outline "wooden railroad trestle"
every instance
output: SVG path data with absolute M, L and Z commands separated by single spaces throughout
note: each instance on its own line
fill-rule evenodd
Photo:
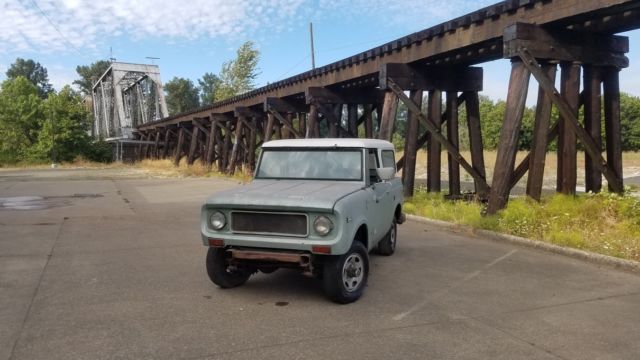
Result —
M 288 96 L 255 95 L 258 101 L 249 106 L 243 97 L 234 108 L 231 101 L 138 128 L 139 139 L 147 140 L 138 147 L 139 158 L 172 158 L 176 165 L 183 160 L 190 164 L 200 160 L 204 165 L 232 174 L 239 169 L 252 172 L 256 164 L 256 149 L 264 142 L 275 139 L 329 137 L 362 137 L 392 140 L 399 102 L 408 108 L 404 151 L 396 166 L 402 173 L 406 196 L 413 196 L 416 173 L 416 154 L 421 147 L 427 149 L 426 186 L 429 192 L 441 192 L 441 150 L 448 153 L 448 192 L 453 199 L 461 196 L 461 167 L 473 180 L 477 197 L 488 201 L 487 213 L 495 213 L 506 205 L 511 190 L 527 173 L 526 194 L 539 201 L 542 191 L 545 157 L 550 142 L 557 140 L 558 163 L 556 190 L 570 195 L 576 192 L 578 142 L 585 151 L 585 171 L 586 191 L 601 191 L 603 175 L 611 191 L 623 192 L 620 114 L 619 70 L 629 65 L 625 55 L 629 50 L 628 38 L 615 35 L 600 22 L 592 19 L 590 25 L 573 25 L 554 28 L 514 21 L 504 27 L 499 42 L 487 41 L 467 52 L 476 51 L 475 63 L 493 59 L 491 53 L 500 52 L 503 58 L 511 59 L 511 71 L 503 123 L 492 181 L 488 181 L 485 167 L 479 101 L 483 83 L 483 68 L 470 66 L 475 62 L 445 58 L 403 62 L 379 61 L 378 70 L 365 76 L 354 76 L 354 80 L 340 86 L 309 86 Z M 515 164 L 519 137 L 531 74 L 539 85 L 531 151 L 520 164 Z M 459 115 L 462 105 L 466 114 L 470 159 L 466 159 L 460 152 Z M 632 0 L 635 7 L 624 7 L 633 19 L 627 19 L 623 28 L 640 27 L 640 6 Z M 552 106 L 558 110 L 560 118 L 552 119 Z M 559 89 L 555 88 L 558 65 L 560 69 Z M 523 1 L 542 7 L 537 1 Z M 580 107 L 584 116 L 579 119 Z

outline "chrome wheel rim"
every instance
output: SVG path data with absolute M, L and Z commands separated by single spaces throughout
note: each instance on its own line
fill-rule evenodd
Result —
M 364 261 L 361 255 L 357 253 L 353 253 L 348 256 L 344 263 L 342 271 L 342 282 L 345 288 L 348 292 L 352 292 L 358 289 L 361 285 L 364 278 Z

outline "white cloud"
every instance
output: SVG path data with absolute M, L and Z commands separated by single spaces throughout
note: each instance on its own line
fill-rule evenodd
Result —
M 6 2 L 0 2 L 0 11 L 3 15 L 3 20 L 0 24 L 0 53 L 29 50 L 44 52 L 52 52 L 64 50 L 73 51 L 73 47 L 81 49 L 94 49 L 103 38 L 125 33 L 133 38 L 160 37 L 171 39 L 193 39 L 201 37 L 240 36 L 268 27 L 270 31 L 281 31 L 286 26 L 286 19 L 293 16 L 301 4 L 303 0 L 270 0 L 259 3 L 263 6 L 254 6 L 253 2 L 221 0 L 198 0 L 187 2 L 174 0 L 161 2 L 146 0 L 132 2 L 128 0 L 97 1 L 79 0 L 37 0 L 38 7 L 28 1 L 10 0 Z M 50 23 L 48 17 L 55 26 Z
M 72 84 L 78 77 L 77 73 L 65 66 L 56 64 L 56 65 L 46 67 L 49 79 L 49 82 L 53 85 L 54 89 L 58 91 L 62 89 L 66 85 L 71 85 L 75 88 Z
M 71 52 L 76 48 L 83 51 L 100 48 L 101 42 L 123 33 L 137 40 L 150 37 L 163 38 L 168 41 L 223 37 L 244 37 L 288 30 L 293 22 L 305 22 L 316 16 L 333 16 L 344 17 L 357 21 L 368 21 L 371 16 L 386 18 L 395 23 L 401 22 L 435 23 L 463 13 L 470 8 L 475 8 L 494 0 L 462 1 L 421 0 L 263 0 L 236 1 L 232 0 L 193 0 L 188 2 L 176 0 L 167 0 L 160 2 L 152 0 L 131 1 L 127 0 L 93 1 L 85 0 L 36 0 L 37 8 L 32 1 L 4 0 L 0 2 L 0 13 L 4 14 L 0 25 L 0 54 L 30 50 L 49 53 L 64 51 Z

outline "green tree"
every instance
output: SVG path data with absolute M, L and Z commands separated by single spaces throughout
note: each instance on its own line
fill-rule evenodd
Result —
M 168 109 L 170 115 L 181 113 L 195 109 L 199 107 L 199 90 L 193 83 L 191 80 L 183 78 L 174 77 L 173 79 L 166 83 L 165 82 L 164 88 L 166 95 L 165 101 L 166 101 Z
M 108 69 L 111 64 L 109 61 L 101 60 L 95 62 L 90 65 L 77 66 L 76 71 L 80 77 L 80 79 L 74 80 L 72 84 L 78 85 L 78 86 L 83 94 L 88 95 L 92 94 L 92 89 L 93 85 L 104 73 Z
M 198 81 L 200 89 L 200 101 L 201 105 L 208 105 L 213 103 L 216 101 L 215 97 L 215 93 L 221 84 L 221 79 L 216 75 L 212 73 L 206 72 Z
M 30 59 L 17 58 L 15 62 L 10 66 L 6 73 L 7 79 L 14 79 L 21 76 L 27 79 L 37 87 L 39 97 L 43 99 L 47 97 L 47 95 L 53 91 L 53 87 L 49 82 L 47 70 L 40 63 Z
M 42 101 L 38 95 L 38 88 L 24 77 L 20 76 L 3 81 L 0 89 L 0 163 L 14 163 L 20 161 L 25 160 L 28 150 L 35 144 L 38 138 L 38 133 L 41 127 L 41 105 Z
M 220 82 L 219 86 L 215 89 L 214 96 L 214 101 L 220 101 L 249 91 L 255 88 L 255 80 L 259 73 L 257 69 L 257 65 L 259 60 L 259 51 L 255 48 L 255 44 L 250 41 L 246 41 L 237 51 L 237 55 L 235 59 L 224 63 L 219 76 Z
M 621 93 L 620 101 L 621 119 L 622 147 L 623 151 L 640 151 L 640 97 L 636 97 L 625 93 Z
M 486 96 L 480 96 L 479 106 L 480 104 L 480 113 L 481 129 L 483 136 L 483 144 L 486 149 L 491 150 L 496 149 L 499 141 L 500 131 L 502 127 L 505 108 L 506 108 L 506 103 L 501 100 L 495 102 Z
M 79 155 L 84 155 L 91 147 L 91 137 L 87 134 L 90 127 L 88 120 L 88 112 L 82 102 L 82 96 L 67 85 L 58 93 L 51 93 L 43 103 L 44 122 L 38 137 L 38 142 L 31 150 L 30 157 L 34 160 L 45 161 L 50 159 L 61 162 L 66 161 L 71 161 Z

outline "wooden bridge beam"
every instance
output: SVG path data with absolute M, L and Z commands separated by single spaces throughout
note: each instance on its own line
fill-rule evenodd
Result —
M 383 97 L 384 93 L 378 89 L 374 88 L 361 88 L 356 91 L 336 91 L 323 87 L 308 87 L 305 92 L 305 100 L 306 104 L 318 103 L 333 104 L 372 104 L 379 103 Z
M 247 161 L 248 169 L 252 174 L 255 169 L 255 157 L 257 137 L 257 118 L 253 118 L 251 121 L 251 125 L 248 140 L 249 144 L 248 149 L 248 154 Z
M 158 128 L 155 135 L 155 139 L 153 151 L 153 157 L 154 159 L 158 159 L 159 157 L 159 146 L 161 135 L 161 128 Z
M 271 140 L 273 133 L 275 119 L 275 115 L 272 113 L 267 109 L 268 113 L 267 114 L 267 123 L 265 127 L 264 140 L 266 142 L 270 140 Z
M 524 112 L 530 75 L 528 68 L 524 65 L 523 61 L 513 60 L 503 125 L 500 134 L 500 138 L 490 194 L 488 199 L 487 214 L 494 214 L 499 210 L 505 207 L 508 200 L 511 179 L 514 171 L 515 159 L 517 151 L 518 138 Z
M 519 59 L 524 67 L 535 77 L 540 86 L 532 152 L 527 157 L 514 171 L 511 164 L 500 157 L 499 148 L 496 173 L 499 167 L 510 173 L 510 184 L 494 183 L 487 211 L 490 215 L 506 205 L 510 188 L 530 169 L 527 187 L 527 194 L 536 199 L 540 198 L 544 168 L 544 153 L 549 142 L 558 134 L 558 191 L 569 194 L 575 193 L 577 179 L 576 140 L 580 139 L 587 153 L 588 170 L 586 176 L 590 189 L 597 189 L 601 180 L 600 172 L 606 177 L 614 191 L 622 191 L 622 177 L 602 158 L 599 131 L 594 123 L 599 117 L 599 80 L 590 67 L 607 65 L 617 69 L 628 65 L 628 60 L 624 55 L 628 50 L 628 38 L 618 36 L 578 33 L 574 31 L 548 31 L 535 25 L 518 23 L 506 28 L 504 36 L 504 57 Z M 585 104 L 585 122 L 587 130 L 580 125 L 577 118 L 581 97 L 579 92 L 581 64 L 587 67 L 589 73 L 585 75 L 585 91 L 581 101 Z M 555 66 L 539 65 L 537 59 L 555 61 L 562 60 L 561 93 L 556 90 L 554 84 Z M 548 129 L 551 102 L 558 108 L 561 118 L 557 124 Z M 501 146 L 515 151 L 517 143 L 506 145 L 501 136 Z M 506 115 L 503 133 L 509 126 L 517 129 L 511 121 L 508 125 Z M 513 112 L 508 103 L 506 113 Z M 494 173 L 494 182 L 500 174 Z M 509 97 L 513 93 L 510 86 Z M 611 92 L 619 94 L 619 90 Z
M 427 103 L 428 118 L 433 124 L 433 132 L 429 132 L 427 139 L 427 192 L 441 192 L 441 142 L 435 141 L 435 134 L 440 134 L 442 123 L 442 92 L 439 90 L 431 90 L 428 94 L 428 105 Z
M 174 153 L 174 165 L 178 167 L 181 157 L 182 157 L 184 141 L 185 133 L 185 129 L 183 126 L 179 126 L 178 133 L 178 135 L 176 147 Z
M 391 141 L 393 132 L 397 109 L 398 103 L 398 96 L 392 91 L 387 91 L 384 96 L 381 114 L 379 115 L 380 120 L 379 133 L 378 138 L 384 140 Z
M 296 101 L 291 100 L 287 100 L 280 98 L 271 97 L 267 97 L 264 101 L 263 106 L 263 110 L 266 114 L 270 109 L 278 112 L 285 113 L 289 112 L 292 113 L 304 112 L 308 111 L 308 107 L 304 103 Z
M 350 137 L 358 138 L 357 124 L 358 120 L 358 105 L 353 103 L 347 105 L 347 131 Z
M 392 79 L 398 86 L 404 90 L 419 90 L 464 91 L 482 91 L 483 69 L 479 67 L 459 66 L 439 66 L 435 65 L 427 66 L 419 66 L 400 63 L 388 63 L 381 66 L 379 77 L 380 81 L 379 85 L 381 89 L 388 89 L 387 80 Z
M 559 94 L 550 79 L 545 76 L 537 62 L 524 48 L 520 52 L 520 57 L 548 94 L 559 111 L 564 120 L 569 119 L 568 123 L 579 139 L 582 143 L 588 155 L 598 160 L 595 164 L 603 173 L 608 182 L 612 191 L 620 193 L 624 191 L 621 173 L 621 151 L 612 150 L 612 152 L 620 154 L 618 161 L 618 156 L 612 153 L 610 161 L 617 161 L 618 164 L 611 163 L 611 165 L 603 158 L 598 147 L 587 131 L 581 126 L 577 118 L 573 114 L 571 107 Z M 619 100 L 615 106 L 617 96 L 619 98 L 619 87 L 615 86 L 610 83 L 609 88 L 605 87 L 605 122 L 607 115 L 607 92 L 611 103 L 611 111 L 615 113 L 617 108 L 618 115 L 614 114 L 610 114 L 611 118 L 619 117 Z M 615 74 L 614 78 L 617 79 L 619 69 L 614 68 Z M 614 138 L 619 131 L 612 130 L 611 132 Z M 617 138 L 617 144 L 620 144 L 620 138 Z M 605 77 L 605 84 L 610 80 Z M 616 171 L 619 165 L 620 172 Z
M 363 107 L 364 124 L 365 130 L 365 138 L 369 138 L 369 139 L 373 138 L 373 110 L 374 106 L 370 104 L 365 104 Z
M 622 154 L 622 145 L 620 115 L 619 69 L 614 67 L 610 67 L 605 70 L 603 75 L 604 105 L 607 162 L 609 171 L 604 172 L 605 177 L 607 177 L 609 190 L 615 192 L 620 193 L 624 192 L 623 179 Z M 602 163 L 601 157 L 599 162 Z
M 146 140 L 147 135 L 146 132 L 141 132 L 139 139 L 140 143 L 139 141 L 137 152 L 138 161 L 143 160 L 143 145 Z
M 486 179 L 484 156 L 484 149 L 481 130 L 481 124 L 479 102 L 479 96 L 477 91 L 468 91 L 459 96 L 457 102 L 459 104 L 464 101 L 466 109 L 470 149 L 472 161 L 472 166 L 481 176 L 481 177 Z M 478 180 L 474 179 L 474 185 L 476 193 L 479 199 L 486 199 L 488 195 L 487 190 Z
M 207 142 L 206 153 L 204 159 L 204 165 L 210 169 L 216 157 L 220 156 L 219 148 L 218 135 L 219 130 L 217 125 L 218 119 L 213 119 L 210 124 L 209 132 L 207 138 Z
M 274 119 L 271 125 L 267 124 L 267 129 L 269 126 L 273 127 L 275 123 L 275 120 L 279 121 L 282 126 L 286 127 L 288 132 L 292 133 L 296 138 L 302 138 L 303 134 L 296 129 L 295 129 L 293 124 L 292 117 L 288 116 L 286 117 L 282 116 L 279 112 L 269 108 L 268 113 Z M 281 131 L 278 138 L 282 139 L 285 136 Z M 267 141 L 266 138 L 266 133 L 265 136 L 265 141 Z M 269 130 L 270 133 L 273 130 Z M 280 126 L 277 127 L 280 129 Z
M 324 103 L 317 103 L 316 106 L 317 110 L 324 115 L 324 119 L 327 121 L 329 129 L 329 136 L 332 137 L 354 137 L 351 133 L 343 128 L 341 124 L 341 120 L 338 114 L 342 114 L 342 105 L 336 106 L 330 104 Z
M 577 182 L 577 138 L 569 119 L 565 116 L 561 115 L 561 120 L 559 126 L 557 149 L 558 160 L 557 167 L 557 191 L 564 194 L 575 194 Z M 579 109 L 578 109 L 580 86 L 580 75 L 581 69 L 580 64 L 564 62 L 561 65 L 561 72 L 560 89 L 562 97 L 570 107 L 572 117 L 577 118 Z
M 237 118 L 235 133 L 235 141 L 234 141 L 229 161 L 229 165 L 227 171 L 229 174 L 234 175 L 237 165 L 239 154 L 242 150 L 240 149 L 245 121 L 244 117 L 242 115 Z
M 422 148 L 426 144 L 429 135 L 429 131 L 425 131 L 417 140 L 417 149 Z M 468 93 L 464 92 L 458 97 L 457 102 L 459 106 L 467 101 L 466 100 Z M 396 167 L 398 170 L 403 169 L 405 161 L 405 157 L 404 155 L 396 162 Z M 443 125 L 448 117 L 447 109 L 442 113 L 440 123 Z M 482 170 L 484 174 L 484 166 L 482 166 Z M 476 92 L 475 94 L 476 98 L 478 97 Z M 479 114 L 478 117 L 479 120 Z
M 518 22 L 505 28 L 503 38 L 504 45 L 503 50 L 505 58 L 515 58 L 519 56 L 520 49 L 526 49 L 534 58 L 539 59 L 574 62 L 578 61 L 582 63 L 603 66 L 612 66 L 620 68 L 628 67 L 629 61 L 624 54 L 629 52 L 629 37 L 581 32 L 564 29 L 560 30 L 548 30 L 534 24 Z
M 404 166 L 402 172 L 402 179 L 404 186 L 404 196 L 409 197 L 413 196 L 415 176 L 416 160 L 418 148 L 419 114 L 414 111 L 409 111 L 407 118 L 406 138 L 404 152 Z M 423 91 L 421 90 L 412 90 L 410 93 L 410 98 L 421 110 Z
M 584 66 L 584 119 L 585 129 L 587 130 L 599 149 L 602 149 L 602 132 L 601 134 L 602 119 L 601 112 L 602 108 L 601 104 L 602 96 L 601 88 L 602 84 L 602 74 L 601 67 L 590 65 Z M 601 191 L 602 185 L 602 172 L 594 164 L 597 160 L 587 154 L 585 157 L 585 191 L 597 193 Z
M 329 115 L 324 115 L 328 123 L 328 138 L 335 138 L 339 137 L 339 133 L 338 129 L 342 129 L 341 123 L 343 107 L 344 105 L 340 103 L 340 104 L 331 105 L 327 104 L 327 108 L 323 110 Z
M 315 138 L 319 137 L 318 111 L 317 107 L 314 103 L 309 105 L 309 110 L 307 126 L 305 138 Z
M 387 82 L 389 88 L 407 107 L 411 111 L 417 113 L 420 121 L 430 132 L 432 139 L 441 144 L 447 151 L 453 155 L 453 159 L 459 164 L 475 179 L 477 179 L 481 186 L 485 189 L 489 189 L 485 179 L 468 163 L 460 153 L 458 148 L 442 135 L 440 130 L 432 120 L 430 116 L 422 112 L 419 106 L 408 97 L 404 93 L 402 89 L 394 83 L 392 79 L 388 79 Z M 438 112 L 438 119 L 440 115 L 440 112 Z
M 162 154 L 161 158 L 165 159 L 169 156 L 170 148 L 170 137 L 172 133 L 171 129 L 167 127 L 166 129 L 165 127 L 164 146 L 163 144 Z
M 457 100 L 458 96 L 456 91 L 447 91 L 446 96 L 446 107 L 448 115 L 447 122 L 447 139 L 457 148 L 459 148 L 459 135 L 458 112 L 458 107 Z M 449 152 L 448 157 L 449 196 L 454 199 L 460 197 L 460 168 L 458 163 L 454 160 L 453 155 Z

